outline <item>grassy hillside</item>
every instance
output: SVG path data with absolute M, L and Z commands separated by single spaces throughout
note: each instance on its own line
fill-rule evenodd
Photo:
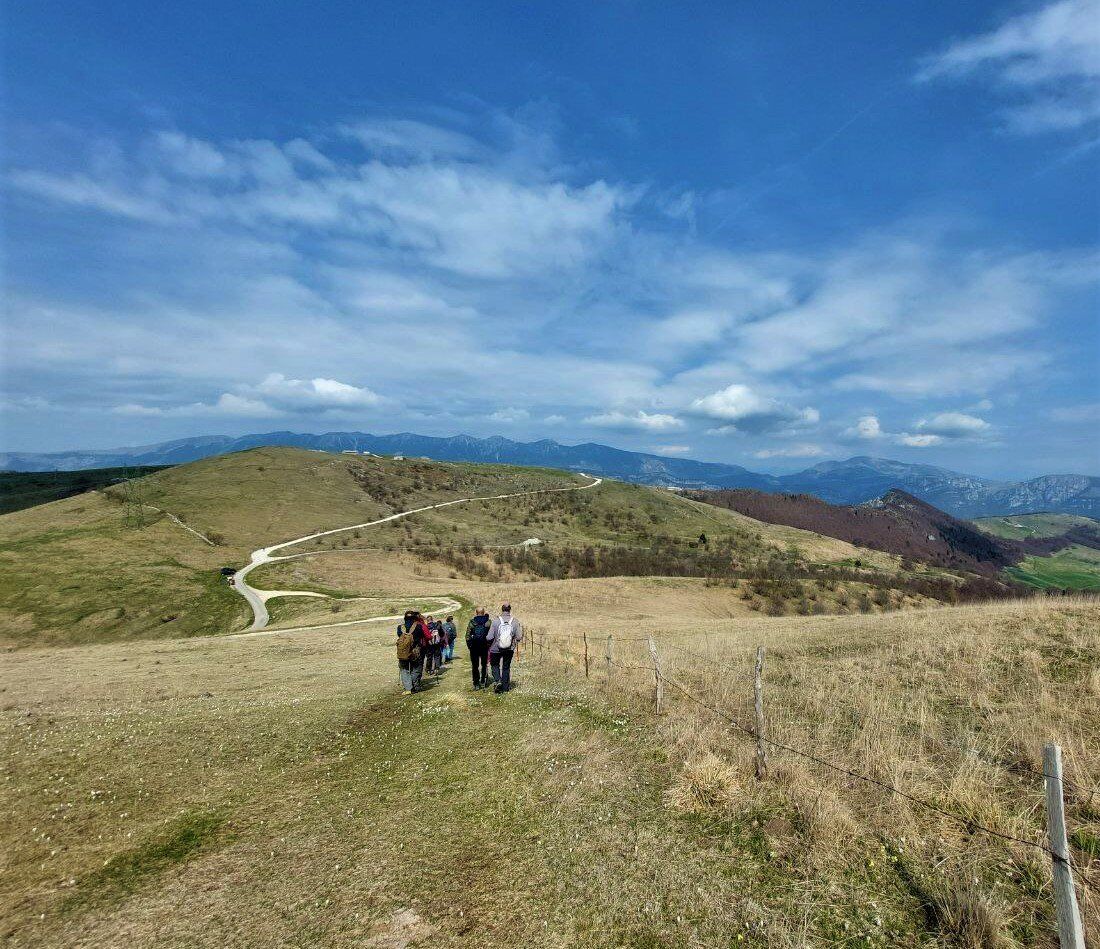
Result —
M 983 836 L 819 764 L 773 749 L 767 782 L 752 779 L 751 745 L 735 727 L 666 687 L 662 716 L 654 719 L 649 637 L 655 639 L 666 677 L 740 722 L 750 711 L 752 650 L 766 644 L 766 717 L 770 736 L 1025 841 L 1042 839 L 1041 792 L 1033 774 L 1042 741 L 1062 742 L 1074 789 L 1100 785 L 1100 611 L 1095 600 L 1050 599 L 942 609 L 904 585 L 916 575 L 894 558 L 685 500 L 669 492 L 608 482 L 591 491 L 453 506 L 384 528 L 343 531 L 305 549 L 325 552 L 258 568 L 250 578 L 261 589 L 311 589 L 334 597 L 272 599 L 272 628 L 259 635 L 217 636 L 246 624 L 244 604 L 217 575 L 219 565 L 244 562 L 250 548 L 444 499 L 580 483 L 575 476 L 541 470 L 395 461 L 265 448 L 161 472 L 140 483 L 141 509 L 110 492 L 85 495 L 0 517 L 1 619 L 9 643 L 38 647 L 3 652 L 0 728 L 7 753 L 0 797 L 5 884 L 0 889 L 0 941 L 16 946 L 268 947 L 435 946 L 551 947 L 1051 946 L 1050 865 L 1035 848 Z M 399 695 L 391 621 L 291 633 L 284 628 L 392 615 L 408 605 L 434 611 L 444 598 L 461 603 L 460 626 L 474 604 L 514 603 L 529 632 L 511 696 L 471 692 L 464 661 L 421 696 Z M 1100 859 L 1100 811 L 1085 791 L 1068 797 L 1075 860 L 1087 869 Z M 746 578 L 708 573 L 716 558 L 770 571 Z M 640 567 L 703 569 L 701 575 L 601 575 Z M 785 610 L 855 615 L 765 617 L 775 602 Z M 539 547 L 489 549 L 536 536 Z
M 751 744 L 666 691 L 666 712 L 655 723 L 639 673 L 617 671 L 609 693 L 603 681 L 529 652 L 518 661 L 519 689 L 505 698 L 469 691 L 464 662 L 422 696 L 399 696 L 390 633 L 367 629 L 238 639 L 212 638 L 20 651 L 5 658 L 5 701 L 0 717 L 8 761 L 0 796 L 6 883 L 0 892 L 1 939 L 12 945 L 194 947 L 362 946 L 547 947 L 1053 946 L 1049 864 L 1032 849 L 972 834 L 866 786 L 774 751 L 766 783 L 752 779 Z M 656 634 L 670 674 L 726 704 L 745 703 L 747 659 L 758 642 L 769 645 L 766 699 L 771 732 L 1025 839 L 1041 839 L 1041 794 L 1031 774 L 939 752 L 934 740 L 969 737 L 1007 759 L 1033 767 L 1039 743 L 1053 735 L 1066 747 L 1068 776 L 1084 787 L 1100 782 L 1096 603 L 1046 601 L 893 614 L 889 617 L 753 618 L 722 616 L 717 590 L 632 578 L 469 587 L 470 596 L 511 597 L 543 642 L 574 650 L 562 621 L 587 616 L 589 630 L 616 634 L 623 663 L 645 660 L 625 643 L 642 628 Z M 1078 864 L 1095 869 L 1100 811 L 1074 792 L 1067 810 Z M 1095 939 L 1096 905 L 1083 906 Z
M 135 481 L 131 490 L 116 487 L 0 516 L 0 643 L 35 644 L 227 633 L 244 625 L 250 611 L 219 574 L 221 566 L 243 566 L 253 548 L 314 531 L 375 519 L 398 510 L 466 494 L 493 493 L 578 483 L 574 476 L 535 469 L 466 465 L 436 465 L 267 447 L 168 469 Z M 169 512 L 197 534 L 166 517 Z
M 143 522 L 130 522 L 123 507 L 100 493 L 92 493 L 0 516 L 0 641 L 10 645 L 93 642 L 111 638 L 184 636 L 214 634 L 242 625 L 248 612 L 242 599 L 230 590 L 217 569 L 240 559 L 242 551 L 213 547 L 156 512 L 146 512 Z
M 1100 590 L 1100 551 L 1077 544 L 1047 556 L 1034 556 L 1026 558 L 1019 564 L 1005 571 L 1019 582 L 1042 589 Z
M 1034 538 L 1059 536 L 1076 527 L 1090 527 L 1095 528 L 1100 525 L 1095 519 L 1079 515 L 1047 513 L 978 518 L 973 522 L 983 530 L 998 537 L 1019 540 Z
M 121 479 L 140 477 L 161 470 L 160 465 L 131 468 L 109 468 L 56 472 L 0 472 L 0 515 L 80 494 L 107 486 Z
M 584 484 L 577 475 L 541 469 L 407 461 L 268 447 L 166 469 L 133 482 L 0 517 L 0 568 L 8 579 L 0 589 L 0 640 L 17 645 L 226 633 L 244 626 L 249 612 L 218 573 L 220 567 L 244 565 L 252 549 L 305 534 L 370 521 L 402 510 L 459 497 L 511 493 Z M 467 543 L 510 544 L 536 536 L 553 545 L 647 545 L 655 534 L 689 545 L 705 531 L 736 535 L 744 548 L 824 562 L 855 561 L 890 572 L 897 566 L 890 558 L 803 531 L 768 526 L 655 489 L 607 482 L 597 490 L 467 504 L 441 509 L 375 528 L 343 531 L 304 546 L 303 551 L 338 550 L 342 555 L 357 547 L 435 547 Z M 283 604 L 275 600 L 275 614 L 312 621 L 335 604 Z M 389 592 L 354 585 L 350 590 L 360 595 Z
M 1006 570 L 1006 574 L 1018 582 L 1041 589 L 1100 590 L 1100 552 L 1094 539 L 1100 523 L 1089 517 L 1074 515 L 1046 513 L 984 518 L 974 521 L 983 531 L 996 536 L 1021 541 L 1039 541 L 1061 537 L 1066 534 L 1079 535 L 1085 543 L 1075 543 L 1051 553 L 1037 552 Z

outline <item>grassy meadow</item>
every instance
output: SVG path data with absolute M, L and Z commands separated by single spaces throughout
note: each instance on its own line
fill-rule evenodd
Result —
M 1054 736 L 1065 746 L 1068 777 L 1085 788 L 1100 781 L 1096 604 L 1038 601 L 861 616 L 768 618 L 725 613 L 717 591 L 700 585 L 632 578 L 462 588 L 463 600 L 512 598 L 538 643 L 517 660 L 518 689 L 507 697 L 470 692 L 464 660 L 421 696 L 400 697 L 389 627 L 68 647 L 22 650 L 4 655 L 4 883 L 0 898 L 4 943 L 15 946 L 393 946 L 622 946 L 1052 945 L 1049 863 L 1029 847 L 991 840 L 794 756 L 773 751 L 767 782 L 752 778 L 751 741 L 667 688 L 662 718 L 653 719 L 646 647 L 631 640 L 653 634 L 668 676 L 741 716 L 750 697 L 749 660 L 756 643 L 765 643 L 768 733 L 1027 840 L 1041 840 L 1040 790 L 1032 773 L 1042 741 Z M 1094 800 L 1073 792 L 1067 809 L 1079 863 L 1097 862 L 1100 818 Z M 587 681 L 569 623 L 587 615 L 595 658 Z M 601 637 L 610 633 L 619 665 L 607 683 Z M 1019 765 L 1014 770 L 956 750 L 955 741 Z
M 1100 877 L 1100 700 L 1100 604 L 1089 598 L 1045 598 L 948 607 L 860 581 L 800 582 L 800 598 L 825 615 L 769 615 L 753 583 L 692 576 L 608 576 L 550 580 L 493 560 L 471 572 L 424 553 L 452 539 L 628 547 L 658 530 L 688 545 L 700 534 L 735 537 L 747 556 L 852 565 L 888 576 L 914 567 L 801 531 L 771 527 L 659 491 L 609 482 L 588 492 L 447 507 L 390 527 L 335 534 L 333 547 L 255 570 L 249 579 L 260 589 L 315 590 L 328 598 L 272 598 L 272 629 L 238 637 L 248 612 L 216 572 L 259 546 L 454 496 L 580 483 L 562 472 L 426 464 L 267 448 L 155 474 L 143 488 L 147 507 L 171 512 L 215 542 L 211 544 L 151 509 L 138 525 L 111 494 L 92 493 L 0 517 L 5 649 L 0 655 L 0 728 L 5 752 L 0 833 L 0 943 L 16 947 L 663 947 L 756 946 L 1053 947 L 1050 860 L 1032 845 L 1044 839 L 1039 757 L 1048 739 L 1064 746 L 1073 859 L 1085 871 Z M 400 695 L 391 622 L 365 622 L 413 606 L 434 612 L 444 599 L 458 602 L 461 628 L 475 606 L 513 602 L 530 635 L 516 663 L 517 690 L 507 696 L 471 692 L 465 655 L 423 694 Z M 753 744 L 733 722 L 751 722 L 752 656 L 765 645 L 765 724 L 771 739 L 901 790 L 963 819 L 963 823 L 797 754 L 772 748 L 765 781 L 753 778 Z M 651 638 L 666 680 L 661 716 L 654 716 Z M 1082 892 L 1091 939 L 1100 937 L 1098 903 Z M 968 819 L 1021 840 L 1013 843 L 968 829 Z M 297 631 L 287 628 L 358 620 L 353 626 Z
M 1010 568 L 1006 572 L 1019 582 L 1042 589 L 1100 590 L 1100 550 L 1078 545 L 1072 545 L 1053 554 L 1041 557 L 1035 556 L 1025 558 L 1021 563 Z
M 1054 537 L 1080 526 L 1094 527 L 1098 525 L 1094 519 L 1080 515 L 1049 513 L 1038 513 L 979 518 L 973 522 L 984 531 L 1003 538 L 1021 540 L 1031 538 Z

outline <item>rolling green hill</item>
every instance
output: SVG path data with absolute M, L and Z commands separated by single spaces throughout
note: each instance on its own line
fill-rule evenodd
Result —
M 243 566 L 253 548 L 316 531 L 367 521 L 407 508 L 457 496 L 561 486 L 577 479 L 564 473 L 496 466 L 438 465 L 278 448 L 263 448 L 167 469 L 134 481 L 131 488 L 116 486 L 0 516 L 0 638 L 19 644 L 205 635 L 231 632 L 245 625 L 249 610 L 218 572 L 222 566 Z
M 592 490 L 572 490 L 587 483 L 581 475 L 547 469 L 394 459 L 268 446 L 161 470 L 134 481 L 0 516 L 0 634 L 5 642 L 22 645 L 224 634 L 245 628 L 251 611 L 219 572 L 247 564 L 251 551 L 322 531 L 335 531 L 279 553 L 325 554 L 361 551 L 402 552 L 405 575 L 413 575 L 418 563 L 441 563 L 453 578 L 554 580 L 622 576 L 692 577 L 725 586 L 729 595 L 768 613 L 872 611 L 998 594 L 994 583 L 912 563 L 798 528 L 768 524 L 658 488 L 607 481 Z M 276 613 L 312 622 L 336 603 L 288 604 L 275 599 Z M 444 507 L 369 527 L 353 527 L 417 507 L 470 497 L 488 499 Z M 262 568 L 260 589 L 285 589 L 286 564 Z M 309 573 L 288 587 L 340 594 L 326 578 Z M 374 584 L 370 595 L 383 597 L 394 590 Z M 339 558 L 323 555 L 306 561 L 316 565 Z M 368 603 L 346 615 L 363 616 Z M 537 546 L 516 548 L 531 538 Z
M 1052 513 L 992 517 L 977 519 L 974 523 L 987 533 L 1010 540 L 1033 541 L 1051 540 L 1073 533 L 1085 542 L 1071 544 L 1050 553 L 1037 552 L 1006 569 L 1005 574 L 1016 581 L 1038 589 L 1100 590 L 1100 549 L 1085 544 L 1095 544 L 1095 537 L 1100 528 L 1100 522 L 1086 516 Z
M 416 507 L 462 497 L 534 491 L 584 484 L 579 475 L 546 469 L 389 459 L 284 448 L 261 448 L 162 470 L 137 480 L 0 517 L 0 568 L 7 579 L 0 591 L 0 630 L 5 641 L 22 644 L 221 634 L 246 626 L 249 610 L 219 574 L 220 568 L 244 566 L 251 550 L 311 533 L 359 524 Z M 452 506 L 362 531 L 346 530 L 301 548 L 308 551 L 362 547 L 438 550 L 444 545 L 514 544 L 536 536 L 548 546 L 646 546 L 658 535 L 685 549 L 704 533 L 733 542 L 755 557 L 799 558 L 809 562 L 860 562 L 862 570 L 896 571 L 891 558 L 804 531 L 761 524 L 736 514 L 693 503 L 662 489 L 606 481 L 597 491 L 549 494 Z
M 1051 513 L 1040 513 L 978 518 L 973 522 L 984 531 L 999 537 L 1018 540 L 1059 536 L 1076 527 L 1099 527 L 1100 523 L 1092 518 L 1079 515 Z
M 1033 556 L 1025 558 L 1021 563 L 1007 569 L 1006 573 L 1019 582 L 1041 589 L 1100 590 L 1100 551 L 1079 545 L 1074 545 L 1047 556 Z

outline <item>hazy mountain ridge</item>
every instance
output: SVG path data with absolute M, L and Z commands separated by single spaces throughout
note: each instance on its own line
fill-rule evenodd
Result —
M 628 451 L 594 443 L 566 446 L 548 439 L 525 443 L 498 436 L 483 438 L 466 435 L 439 437 L 405 433 L 378 435 L 358 432 L 298 433 L 285 431 L 241 436 L 202 436 L 137 447 L 98 451 L 0 454 L 0 470 L 39 471 L 183 463 L 214 455 L 267 445 L 281 445 L 330 451 L 350 451 L 423 456 L 445 461 L 492 462 L 553 467 L 587 472 L 645 484 L 704 489 L 740 488 L 810 494 L 834 504 L 860 504 L 898 488 L 957 517 L 968 518 L 998 514 L 1044 511 L 1100 516 L 1100 478 L 1086 475 L 1049 475 L 1014 483 L 983 478 L 932 466 L 864 456 L 821 463 L 791 475 L 771 476 L 734 465 Z

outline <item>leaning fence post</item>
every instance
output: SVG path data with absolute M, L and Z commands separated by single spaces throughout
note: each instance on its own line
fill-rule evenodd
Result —
M 1065 825 L 1062 774 L 1061 748 L 1053 743 L 1044 746 L 1043 762 L 1046 790 L 1046 804 L 1049 841 L 1052 853 L 1054 892 L 1060 949 L 1085 949 L 1084 935 L 1073 882 Z
M 758 780 L 764 779 L 767 774 L 767 762 L 764 738 L 763 692 L 762 677 L 765 649 L 762 645 L 757 648 L 755 666 L 754 687 L 755 729 L 756 736 L 755 775 Z
M 586 680 L 589 676 L 589 655 L 587 635 L 586 631 L 582 631 L 584 649 L 584 662 L 585 674 Z
M 655 715 L 660 716 L 663 701 L 663 684 L 660 660 L 656 645 L 653 638 L 649 637 L 648 641 L 649 645 L 649 649 L 654 669 L 654 685 Z

